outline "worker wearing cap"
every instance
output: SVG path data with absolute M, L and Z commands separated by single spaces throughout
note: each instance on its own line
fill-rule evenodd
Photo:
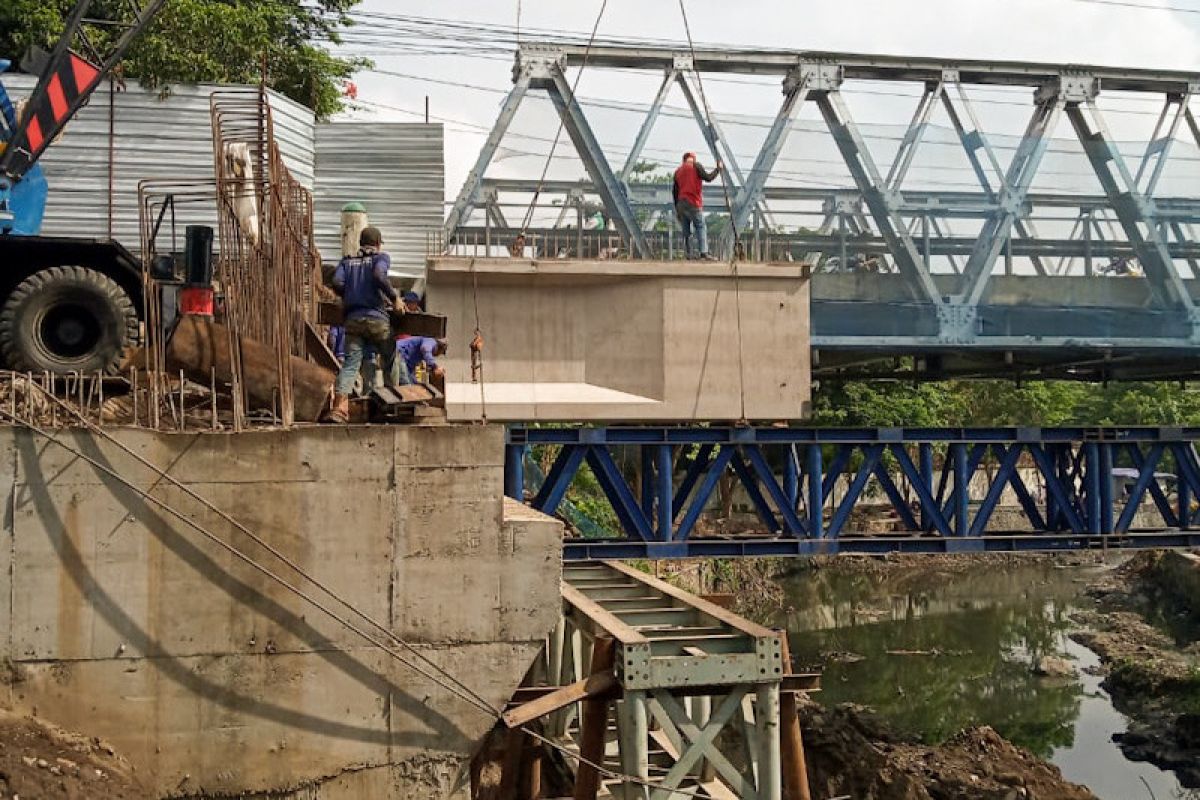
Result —
M 411 313 L 419 313 L 422 311 L 421 304 L 421 298 L 419 294 L 413 291 L 407 291 L 402 295 L 402 299 L 406 312 Z
M 391 333 L 389 309 L 404 312 L 404 305 L 389 279 L 390 256 L 382 250 L 382 236 L 377 227 L 367 227 L 360 233 L 360 250 L 356 256 L 343 258 L 336 270 L 332 281 L 334 291 L 341 297 L 345 322 L 345 356 L 335 384 L 335 394 L 329 417 L 332 421 L 347 422 L 349 415 L 349 396 L 363 362 L 364 353 L 369 347 L 382 356 L 385 382 L 390 388 L 398 384 L 396 352 Z
M 437 339 L 430 337 L 413 336 L 398 341 L 396 345 L 397 361 L 401 369 L 405 369 L 410 382 L 415 380 L 418 365 L 424 364 L 430 382 L 436 385 L 444 378 L 444 370 L 437 362 L 436 357 L 445 354 L 447 350 L 447 343 L 445 339 Z
M 689 152 L 684 154 L 682 165 L 675 172 L 673 186 L 673 196 L 676 213 L 682 227 L 686 255 L 688 259 L 698 258 L 711 261 L 712 257 L 708 252 L 707 232 L 703 209 L 703 183 L 712 181 L 722 172 L 722 163 L 718 161 L 714 170 L 710 172 L 705 170 L 697 161 L 694 153 Z M 697 247 L 693 251 L 692 234 L 694 228 Z

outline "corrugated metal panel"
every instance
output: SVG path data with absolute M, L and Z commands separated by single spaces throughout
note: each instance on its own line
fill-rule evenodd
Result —
M 130 82 L 126 91 L 116 93 L 114 116 L 114 193 L 111 236 L 136 253 L 140 246 L 137 191 L 140 180 L 160 178 L 213 179 L 213 163 L 209 98 L 213 91 L 256 91 L 255 87 L 207 85 L 175 86 L 166 97 Z M 105 83 L 69 125 L 60 141 L 52 145 L 41 160 L 51 189 L 42 233 L 46 234 L 107 238 L 109 234 L 109 91 Z M 314 118 L 310 110 L 280 95 L 271 93 L 276 135 L 282 155 L 297 179 L 311 188 L 313 180 L 314 148 Z M 180 238 L 184 224 L 199 223 L 215 225 L 215 206 L 182 210 L 177 216 Z M 31 92 L 36 81 L 30 75 L 0 75 L 9 95 L 21 99 Z
M 424 275 L 427 236 L 441 229 L 443 218 L 444 181 L 444 132 L 441 124 L 360 122 L 335 122 L 316 125 L 316 226 L 318 246 L 326 260 L 334 260 L 340 253 L 340 208 L 347 203 L 356 201 L 365 204 L 371 223 L 380 228 L 393 264 L 393 275 L 413 277 Z

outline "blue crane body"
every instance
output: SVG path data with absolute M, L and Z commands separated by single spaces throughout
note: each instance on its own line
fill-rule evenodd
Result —
M 37 236 L 40 232 L 48 195 L 48 185 L 40 165 L 35 163 L 17 183 L 0 176 L 0 233 L 27 236 Z M 17 127 L 16 111 L 0 77 L 0 149 L 8 143 Z M 0 58 L 0 75 L 8 71 L 11 65 L 10 61 Z

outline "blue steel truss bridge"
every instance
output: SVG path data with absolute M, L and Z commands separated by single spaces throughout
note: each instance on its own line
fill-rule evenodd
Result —
M 706 162 L 724 161 L 728 183 L 709 185 L 706 204 L 719 253 L 744 259 L 802 261 L 812 267 L 812 341 L 816 378 L 839 378 L 1188 379 L 1200 376 L 1199 247 L 1195 233 L 1200 217 L 1200 127 L 1191 106 L 1200 86 L 1200 73 L 1017 62 L 990 62 L 812 52 L 677 49 L 547 43 L 524 44 L 516 55 L 512 85 L 486 143 L 447 216 L 442 245 L 447 252 L 493 256 L 507 253 L 518 233 L 525 233 L 524 257 L 673 259 L 682 256 L 667 174 L 677 163 L 682 142 L 699 142 Z M 580 68 L 651 79 L 644 105 L 575 96 L 572 78 Z M 760 91 L 773 117 L 706 114 L 701 87 L 746 82 L 745 92 Z M 549 139 L 561 123 L 564 146 L 547 171 L 545 155 L 521 151 L 508 137 Z M 858 122 L 855 111 L 869 106 L 872 122 Z M 516 129 L 525 114 L 536 135 Z
M 511 427 L 508 432 L 505 493 L 549 514 L 564 514 L 564 503 L 586 464 L 618 522 L 619 532 L 576 523 L 577 537 L 564 541 L 567 559 L 795 556 L 842 553 L 1032 551 L 1200 546 L 1200 465 L 1195 448 L 1200 428 L 1126 428 L 860 429 L 696 427 L 564 428 Z M 717 535 L 702 526 L 706 510 L 714 508 L 720 483 L 730 478 L 724 489 L 744 498 L 757 520 L 752 532 Z M 864 524 L 867 513 L 891 520 L 885 531 Z

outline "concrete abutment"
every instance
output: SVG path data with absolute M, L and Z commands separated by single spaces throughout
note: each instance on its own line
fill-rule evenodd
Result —
M 0 640 L 15 679 L 4 688 L 9 707 L 106 740 L 127 757 L 156 796 L 248 796 L 268 792 L 309 799 L 447 797 L 462 780 L 470 753 L 494 723 L 489 714 L 366 640 L 91 463 L 29 431 L 0 427 L 0 470 L 7 498 L 0 562 Z M 108 429 L 108 435 L 230 515 L 358 611 L 379 622 L 498 709 L 510 697 L 560 615 L 561 524 L 503 498 L 503 430 L 496 426 L 391 427 L 304 428 L 237 434 L 170 434 L 134 429 Z M 54 435 L 328 606 L 337 604 L 224 519 L 101 436 L 78 430 L 58 430 Z

